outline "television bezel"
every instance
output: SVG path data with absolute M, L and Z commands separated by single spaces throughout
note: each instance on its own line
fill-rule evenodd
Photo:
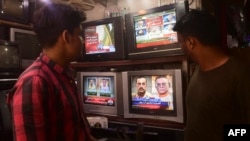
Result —
M 77 82 L 78 92 L 81 96 L 82 102 L 84 108 L 84 112 L 87 113 L 98 114 L 103 115 L 107 115 L 116 116 L 123 115 L 123 102 L 122 97 L 123 99 L 122 92 L 118 90 L 122 90 L 122 74 L 119 72 L 77 72 L 76 78 Z M 114 79 L 114 84 L 113 84 L 115 96 L 115 104 L 114 106 L 104 105 L 99 105 L 88 103 L 84 103 L 84 82 L 83 77 L 113 77 Z
M 16 38 L 16 33 L 28 34 L 32 35 L 36 35 L 36 33 L 35 32 L 31 30 L 27 30 L 18 28 L 12 28 L 14 27 L 10 28 L 10 41 L 13 41 L 17 43 Z M 22 51 L 21 52 L 21 47 L 19 47 L 20 56 L 21 60 L 21 66 L 22 68 L 26 68 L 30 65 L 31 65 L 34 60 L 40 55 L 38 53 L 37 56 L 33 56 L 35 57 L 32 59 L 28 59 L 23 57 L 21 53 Z M 42 47 L 38 45 L 38 47 L 41 47 L 38 50 L 40 49 L 42 52 Z
M 139 16 L 151 14 L 170 10 L 175 10 L 176 14 L 176 21 L 178 21 L 181 17 L 182 16 L 189 11 L 189 8 L 188 1 L 183 1 L 172 4 L 166 5 L 160 6 L 162 7 L 157 7 L 150 9 L 143 10 L 125 15 L 126 35 L 127 41 L 128 55 L 128 59 L 139 59 L 152 58 L 168 56 L 182 55 L 184 54 L 178 41 L 175 43 L 170 44 L 153 46 L 142 48 L 136 48 L 135 26 L 134 21 L 134 17 Z
M 121 17 L 113 17 L 109 18 L 86 22 L 84 22 L 81 24 L 83 29 L 83 34 L 82 32 L 83 39 L 85 39 L 85 35 L 84 32 L 87 27 L 101 25 L 112 23 L 114 24 L 114 33 L 115 47 L 116 51 L 115 52 L 105 53 L 87 54 L 86 53 L 85 45 L 83 43 L 82 54 L 82 59 L 81 57 L 80 61 L 107 61 L 118 60 L 122 60 L 127 58 L 127 53 L 124 46 L 124 29 L 123 18 Z
M 1 13 L 0 15 L 0 19 L 9 21 L 23 24 L 27 24 L 31 20 L 30 16 L 32 16 L 32 14 L 35 9 L 35 2 L 33 2 L 29 0 L 23 0 L 23 9 L 22 13 L 20 17 L 15 16 L 8 13 Z M 2 11 L 2 7 L 5 5 L 2 5 L 2 1 L 4 0 L 1 0 L 1 2 L 0 7 Z
M 159 70 L 150 70 L 130 71 L 122 72 L 123 86 L 123 93 L 124 113 L 124 118 L 144 118 L 148 119 L 165 120 L 180 123 L 184 123 L 183 96 L 182 73 L 181 69 L 163 69 Z M 153 111 L 155 110 L 139 109 L 133 109 L 132 111 L 132 104 L 131 89 L 132 85 L 130 80 L 131 76 L 157 76 L 166 75 L 168 74 L 173 74 L 173 88 L 174 92 L 173 96 L 175 100 L 174 103 L 174 107 L 176 107 L 176 110 L 162 113 L 158 112 Z

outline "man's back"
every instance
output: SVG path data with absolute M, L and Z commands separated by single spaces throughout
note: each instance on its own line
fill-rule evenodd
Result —
M 187 112 L 187 116 L 186 141 L 223 141 L 223 126 L 226 124 L 231 124 L 250 123 L 250 108 L 249 104 L 247 104 L 250 100 L 250 86 L 246 86 L 250 84 L 248 73 L 240 63 L 234 58 L 230 58 L 228 62 L 221 66 L 211 71 L 203 72 L 198 69 L 194 74 L 191 79 L 190 84 L 188 88 L 186 99 Z

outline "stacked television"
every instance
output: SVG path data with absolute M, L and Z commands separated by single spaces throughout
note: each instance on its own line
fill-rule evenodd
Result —
M 140 12 L 131 13 L 125 15 L 125 24 L 124 26 L 122 17 L 117 17 L 82 23 L 83 31 L 83 36 L 85 40 L 84 46 L 82 52 L 83 56 L 81 60 L 84 61 L 104 61 L 130 59 L 139 59 L 161 57 L 179 55 L 183 54 L 177 34 L 172 29 L 178 19 L 186 13 L 188 12 L 188 1 L 183 1 L 177 3 L 140 11 Z
M 33 61 L 37 58 L 42 51 L 42 48 L 34 31 L 30 30 L 28 30 L 17 28 L 10 28 L 10 41 L 16 42 L 18 45 L 20 55 L 21 63 L 21 68 L 24 69 L 31 65 Z
M 118 116 L 124 115 L 125 118 L 145 118 L 165 120 L 183 123 L 183 116 L 182 81 L 182 74 L 181 69 L 167 69 L 163 70 L 145 70 L 137 71 L 115 72 L 77 72 L 77 81 L 78 89 L 83 101 L 85 112 L 98 114 Z M 167 103 L 159 98 L 156 91 L 156 78 L 160 76 L 164 77 L 169 80 L 169 94 L 171 97 L 171 103 Z M 147 80 L 147 91 L 151 93 L 151 97 L 141 98 L 133 98 L 131 94 L 136 93 L 136 78 L 144 76 Z
M 31 20 L 33 18 L 31 18 L 34 12 L 34 11 L 38 5 L 39 2 L 38 1 L 26 0 L 1 0 L 0 3 L 0 11 L 1 9 L 0 18 L 2 20 L 10 21 L 12 22 L 24 24 L 28 24 Z
M 124 118 L 143 118 L 156 119 L 165 120 L 182 123 L 184 119 L 183 115 L 182 82 L 182 73 L 180 69 L 169 69 L 165 70 L 150 70 L 132 71 L 124 72 L 122 73 L 123 77 L 123 92 L 124 114 Z M 163 85 L 169 85 L 168 92 L 168 100 L 160 98 L 156 89 L 156 84 L 157 86 L 156 79 L 159 77 L 167 79 L 169 83 Z M 136 86 L 136 82 L 137 78 L 141 78 L 142 77 L 146 79 L 146 91 L 151 95 L 144 97 L 134 97 L 133 95 L 137 93 Z
M 77 83 L 79 92 L 83 101 L 84 108 L 85 112 L 90 113 L 100 114 L 107 115 L 116 115 L 114 116 L 122 115 L 123 113 L 122 88 L 122 78 L 121 73 L 111 72 L 78 72 L 77 75 Z
M 177 34 L 172 29 L 178 19 L 186 13 L 188 12 L 188 1 L 183 1 L 177 3 L 163 6 L 141 11 L 134 13 L 128 14 L 125 19 L 126 25 L 127 44 L 128 52 L 128 58 L 133 59 L 152 58 L 157 57 L 161 57 L 178 55 L 182 55 L 183 53 L 181 49 Z
M 85 41 L 83 45 L 82 52 L 82 58 L 79 59 L 82 61 L 100 61 L 119 60 L 126 59 L 126 51 L 124 47 L 124 28 L 123 21 L 122 17 L 112 17 L 114 18 L 110 18 L 94 21 L 86 22 L 82 24 L 83 30 L 83 37 Z
M 183 123 L 183 118 L 182 73 L 181 68 L 171 68 L 173 69 L 150 70 L 131 71 L 119 72 L 78 72 L 77 78 L 79 90 L 83 99 L 83 102 L 86 112 L 113 115 L 122 115 L 126 118 L 144 118 L 166 120 L 176 122 Z M 82 24 L 83 30 L 83 37 L 85 40 L 82 51 L 83 56 L 80 61 L 109 61 L 129 59 L 131 60 L 136 59 L 163 57 L 178 55 L 183 55 L 177 33 L 171 29 L 179 18 L 188 12 L 188 1 L 184 1 L 177 3 L 149 9 L 138 12 L 126 14 L 124 19 L 121 17 L 114 17 L 96 21 L 86 22 Z M 163 103 L 153 96 L 148 99 L 133 99 L 132 94 L 135 90 L 135 78 L 142 75 L 145 76 L 149 84 L 147 89 L 156 97 L 155 80 L 156 76 L 164 76 L 171 81 L 172 108 L 168 108 L 169 104 Z M 104 84 L 104 80 L 109 83 L 109 91 L 107 92 L 102 91 L 101 88 Z M 93 81 L 95 85 L 93 90 L 90 85 Z

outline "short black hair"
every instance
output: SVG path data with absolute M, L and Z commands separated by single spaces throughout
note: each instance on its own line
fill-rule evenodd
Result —
M 146 81 L 147 83 L 147 80 L 145 76 L 144 76 L 138 75 L 140 76 L 136 76 L 136 80 L 135 78 L 137 84 L 137 80 L 141 78 L 144 78 Z
M 202 44 L 215 46 L 219 46 L 220 44 L 220 40 L 221 36 L 219 28 L 219 25 L 217 20 L 216 17 L 205 11 L 197 10 L 191 10 L 186 14 L 179 20 L 178 20 L 173 29 L 175 31 L 176 31 L 185 37 L 192 36 L 197 38 Z
M 80 23 L 86 20 L 86 15 L 82 15 L 84 14 L 76 8 L 65 2 L 49 2 L 35 12 L 33 16 L 33 28 L 35 32 L 37 35 L 39 41 L 42 46 L 52 46 L 56 43 L 59 36 L 64 30 L 68 30 L 71 33 L 73 33 L 74 29 L 80 26 Z

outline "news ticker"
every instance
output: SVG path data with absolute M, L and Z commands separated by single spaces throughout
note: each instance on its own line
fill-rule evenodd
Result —
M 224 141 L 250 141 L 250 124 L 236 124 L 238 125 L 232 124 L 226 124 L 228 125 L 224 125 Z

